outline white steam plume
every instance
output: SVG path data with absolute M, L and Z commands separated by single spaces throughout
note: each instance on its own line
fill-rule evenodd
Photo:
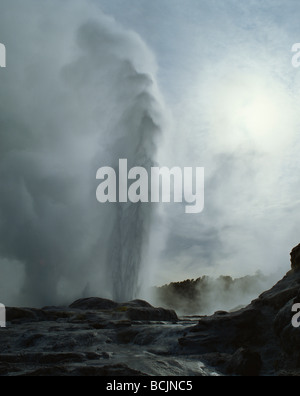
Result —
M 128 158 L 128 165 L 150 167 L 155 158 L 155 139 L 162 127 L 161 99 L 155 83 L 156 66 L 151 52 L 137 35 L 122 28 L 112 19 L 105 16 L 89 1 L 39 1 L 1 0 L 0 36 L 7 49 L 7 67 L 0 75 L 0 101 L 1 105 L 0 126 L 0 177 L 1 183 L 0 206 L 0 270 L 2 274 L 0 285 L 11 285 L 12 293 L 0 287 L 0 301 L 6 304 L 33 305 L 37 306 L 67 302 L 77 297 L 95 295 L 120 299 L 129 299 L 137 296 L 143 269 L 143 258 L 151 221 L 151 206 L 113 205 L 100 205 L 96 200 L 96 170 L 102 166 L 116 166 L 118 158 Z M 16 288 L 22 289 L 16 294 Z

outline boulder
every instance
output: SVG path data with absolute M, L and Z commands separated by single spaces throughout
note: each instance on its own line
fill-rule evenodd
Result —
M 232 357 L 229 362 L 228 369 L 227 368 L 228 373 L 232 374 L 236 374 L 242 376 L 257 376 L 260 374 L 262 366 L 262 361 L 260 355 L 256 352 L 249 349 L 244 348 L 240 348 Z
M 139 308 L 153 308 L 153 306 L 147 302 L 143 300 L 134 300 L 129 302 L 121 305 L 123 305 L 128 307 Z
M 131 320 L 138 321 L 168 321 L 175 322 L 179 320 L 175 311 L 162 308 L 145 307 L 145 308 L 138 307 L 136 308 L 129 308 L 126 313 L 126 317 Z
M 234 353 L 237 348 L 241 347 L 246 343 L 258 342 L 258 338 L 259 326 L 263 318 L 260 311 L 252 307 L 248 307 L 237 312 L 231 313 L 221 314 L 218 312 L 212 316 L 201 319 L 197 325 L 191 328 L 187 334 L 179 340 L 179 344 L 183 347 L 188 349 L 190 353 L 196 354 L 197 353 L 205 354 L 213 352 L 226 353 Z
M 290 254 L 291 258 L 291 265 L 293 270 L 296 270 L 300 268 L 300 244 L 293 248 L 293 249 Z
M 113 315 L 115 319 L 123 318 L 128 320 L 143 321 L 178 321 L 178 317 L 175 311 L 162 308 L 155 308 L 147 302 L 142 300 L 134 300 L 129 302 L 123 303 L 117 303 L 113 301 L 105 299 L 97 298 L 87 298 L 85 299 L 81 299 L 76 301 L 70 305 L 70 308 L 73 309 L 101 311 L 113 311 Z
M 73 309 L 88 310 L 107 310 L 109 311 L 114 309 L 118 307 L 120 305 L 119 304 L 111 300 L 99 298 L 86 298 L 84 299 L 80 299 L 71 304 L 69 307 Z

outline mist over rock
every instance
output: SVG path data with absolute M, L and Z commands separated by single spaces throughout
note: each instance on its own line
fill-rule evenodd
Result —
M 300 356 L 299 352 L 300 340 L 300 331 L 292 326 L 292 306 L 300 300 L 300 270 L 292 259 L 292 270 L 287 273 L 285 277 L 272 288 L 262 294 L 244 309 L 233 313 L 216 314 L 202 319 L 195 327 L 190 328 L 187 334 L 178 341 L 185 353 L 200 354 L 208 364 L 217 365 L 223 372 L 244 375 L 270 374 L 277 375 L 300 375 Z M 298 251 L 298 247 L 292 251 L 292 258 Z
M 203 276 L 197 279 L 187 280 L 181 282 L 173 283 L 160 287 L 153 288 L 153 292 L 156 305 L 160 305 L 166 308 L 170 308 L 183 315 L 207 314 L 211 314 L 217 310 L 232 310 L 242 306 L 248 305 L 254 298 L 273 284 L 273 282 L 258 271 L 255 275 L 234 279 L 229 276 L 221 276 L 216 279 L 207 276 Z

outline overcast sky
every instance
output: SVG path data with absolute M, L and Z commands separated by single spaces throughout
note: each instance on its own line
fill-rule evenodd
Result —
M 151 283 L 156 285 L 206 275 L 220 275 L 243 276 L 260 270 L 268 275 L 278 272 L 283 275 L 289 268 L 289 252 L 300 240 L 300 137 L 299 133 L 300 69 L 292 68 L 292 45 L 300 40 L 300 3 L 296 0 L 105 0 L 73 1 L 1 0 L 0 39 L 7 47 L 8 68 L 0 71 L 0 116 L 1 156 L 0 163 L 1 187 L 0 210 L 1 302 L 18 303 L 35 301 L 27 290 L 35 284 L 42 283 L 33 294 L 39 298 L 44 288 L 42 279 L 50 278 L 45 303 L 53 292 L 64 298 L 76 295 L 76 287 L 94 293 L 103 274 L 96 257 L 103 254 L 94 247 L 106 238 L 95 234 L 105 216 L 94 201 L 95 190 L 87 191 L 91 185 L 84 179 L 89 170 L 94 175 L 99 166 L 105 165 L 105 144 L 121 132 L 113 129 L 115 112 L 121 115 L 126 105 L 127 86 L 119 86 L 118 71 L 126 72 L 113 64 L 119 60 L 111 48 L 142 72 L 152 76 L 155 86 L 154 98 L 159 104 L 163 121 L 158 148 L 158 160 L 161 165 L 205 167 L 205 211 L 198 215 L 186 215 L 182 205 L 165 205 L 153 225 L 148 265 Z M 95 38 L 85 24 L 93 21 L 103 29 L 103 53 L 108 64 L 99 65 L 100 55 L 91 55 L 95 47 L 90 44 Z M 82 48 L 88 45 L 92 62 L 87 63 L 88 50 Z M 88 70 L 88 78 L 81 74 L 81 70 Z M 60 173 L 58 164 L 63 164 L 64 173 Z M 95 116 L 95 102 L 100 109 Z M 59 292 L 52 283 L 59 282 Z
M 206 170 L 206 204 L 204 213 L 199 216 L 182 215 L 182 208 L 166 208 L 165 233 L 165 243 L 162 249 L 162 258 L 156 278 L 157 283 L 173 278 L 178 280 L 188 276 L 198 276 L 204 273 L 215 275 L 224 273 L 237 276 L 261 270 L 269 274 L 278 270 L 284 272 L 289 268 L 289 251 L 300 239 L 298 220 L 300 216 L 299 199 L 299 125 L 298 118 L 300 72 L 291 66 L 291 48 L 293 43 L 300 41 L 300 30 L 298 16 L 300 5 L 296 0 L 282 1 L 193 0 L 111 1 L 96 1 L 105 12 L 112 15 L 126 27 L 138 32 L 154 53 L 158 66 L 158 81 L 166 102 L 172 114 L 172 125 L 165 148 L 168 152 L 172 141 L 173 156 L 163 153 L 173 165 L 180 159 L 182 165 L 204 166 Z

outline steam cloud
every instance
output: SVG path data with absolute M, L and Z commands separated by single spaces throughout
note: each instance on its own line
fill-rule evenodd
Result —
M 143 271 L 143 260 L 151 221 L 152 207 L 143 205 L 121 204 L 102 206 L 97 202 L 95 194 L 97 186 L 96 171 L 100 166 L 116 166 L 119 158 L 127 158 L 129 167 L 135 166 L 152 167 L 155 160 L 156 140 L 162 127 L 161 99 L 155 81 L 156 66 L 152 54 L 137 35 L 122 28 L 112 19 L 105 16 L 89 2 L 73 1 L 61 2 L 50 0 L 42 3 L 37 0 L 25 1 L 6 1 L 0 16 L 0 36 L 7 48 L 8 57 L 7 68 L 0 76 L 0 140 L 0 177 L 1 183 L 0 206 L 0 299 L 2 303 L 40 306 L 66 302 L 81 296 L 99 295 L 120 300 L 136 298 Z
M 271 276 L 266 276 L 258 271 L 255 275 L 234 279 L 229 276 L 222 276 L 215 278 L 204 276 L 195 280 L 188 280 L 181 282 L 168 284 L 162 287 L 157 287 L 153 289 L 156 304 L 168 308 L 175 309 L 178 314 L 185 315 L 211 315 L 217 311 L 233 311 L 248 305 L 251 301 L 257 298 L 262 292 L 271 288 L 278 277 L 275 273 Z

